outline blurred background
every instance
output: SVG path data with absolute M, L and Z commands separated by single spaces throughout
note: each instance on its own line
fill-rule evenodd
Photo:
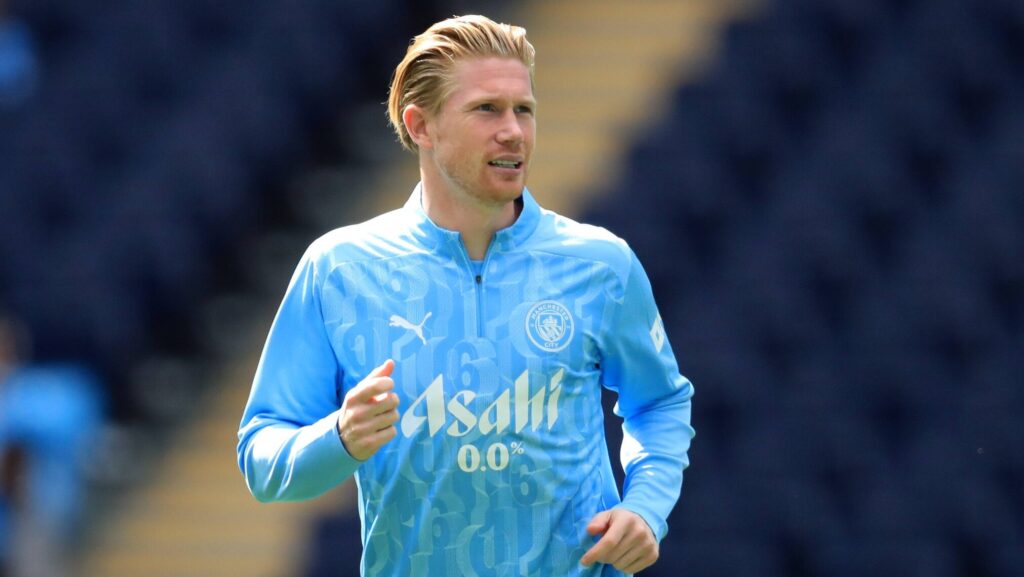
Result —
M 695 383 L 693 463 L 652 576 L 980 577 L 1024 575 L 1024 3 L 1017 0 L 580 0 L 497 2 L 385 0 L 204 1 L 196 0 L 0 0 L 0 576 L 358 576 L 359 536 L 351 482 L 311 503 L 259 505 L 249 496 L 235 462 L 236 431 L 263 339 L 292 270 L 308 243 L 326 231 L 400 205 L 417 181 L 415 158 L 402 153 L 384 118 L 387 83 L 410 38 L 446 15 L 476 12 L 525 26 L 538 52 L 539 139 L 529 186 L 544 206 L 607 227 L 629 241 L 647 268 L 682 370 Z

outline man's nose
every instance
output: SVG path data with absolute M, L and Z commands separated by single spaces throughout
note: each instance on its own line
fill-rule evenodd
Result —
M 501 125 L 497 135 L 497 139 L 500 143 L 508 145 L 508 144 L 517 145 L 523 141 L 523 130 L 519 123 L 519 119 L 513 109 L 507 109 L 502 116 Z

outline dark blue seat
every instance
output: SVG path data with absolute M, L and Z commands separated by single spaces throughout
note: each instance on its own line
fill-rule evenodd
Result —
M 646 576 L 657 577 L 675 577 L 682 574 L 698 577 L 721 577 L 735 575 L 757 575 L 767 577 L 781 577 L 787 574 L 784 568 L 780 551 L 769 541 L 738 538 L 711 539 L 697 537 L 682 542 L 674 543 L 662 543 L 660 561 L 642 573 Z
M 1021 547 L 1019 540 L 1007 539 L 1002 539 L 988 546 L 991 570 L 993 575 L 1012 575 L 1020 571 L 1020 567 L 1024 567 L 1024 548 Z
M 188 99 L 194 79 L 202 75 L 208 55 L 201 52 L 195 39 L 189 36 L 187 25 L 188 14 L 176 3 L 125 3 L 112 16 L 110 26 L 120 32 L 100 39 L 96 47 L 108 64 L 116 70 L 122 79 L 121 98 L 132 102 L 143 108 L 146 115 L 164 115 L 180 106 Z M 209 5 L 204 11 L 216 10 Z M 152 119 L 143 117 L 138 120 L 148 121 Z
M 812 574 L 833 577 L 861 577 L 868 575 L 883 577 L 952 577 L 961 575 L 956 568 L 956 556 L 945 542 L 912 538 L 893 540 L 867 537 L 862 539 L 833 542 L 813 552 Z
M 237 164 L 238 168 L 254 173 L 269 167 L 280 167 L 287 164 L 290 152 L 296 150 L 302 127 L 299 121 L 302 101 L 286 91 L 279 82 L 278 73 L 258 66 L 254 56 L 239 54 L 216 61 L 210 68 L 195 99 L 189 123 L 195 122 L 191 129 L 205 130 L 212 153 L 222 155 L 224 162 Z M 172 138 L 179 139 L 183 145 L 189 138 L 186 130 L 176 131 Z
M 255 22 L 255 16 L 266 0 L 259 0 L 243 4 L 235 2 L 224 2 L 210 3 L 203 0 L 182 0 L 173 4 L 184 20 L 185 42 L 196 49 L 199 53 L 214 56 L 236 50 L 241 46 Z

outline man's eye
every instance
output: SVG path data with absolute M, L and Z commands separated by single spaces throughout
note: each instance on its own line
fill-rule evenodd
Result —
M 481 104 L 478 108 L 479 110 L 488 112 L 492 112 L 496 110 L 496 109 L 493 104 Z
M 531 107 L 527 106 L 518 106 L 516 109 L 517 114 L 533 114 L 533 110 Z

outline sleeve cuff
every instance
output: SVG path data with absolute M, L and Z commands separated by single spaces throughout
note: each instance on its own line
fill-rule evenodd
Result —
M 309 457 L 318 464 L 326 468 L 335 468 L 339 470 L 342 479 L 346 478 L 354 472 L 362 462 L 350 455 L 344 446 L 337 429 L 337 412 L 328 415 L 310 426 L 310 434 L 312 438 L 308 448 L 314 454 Z

